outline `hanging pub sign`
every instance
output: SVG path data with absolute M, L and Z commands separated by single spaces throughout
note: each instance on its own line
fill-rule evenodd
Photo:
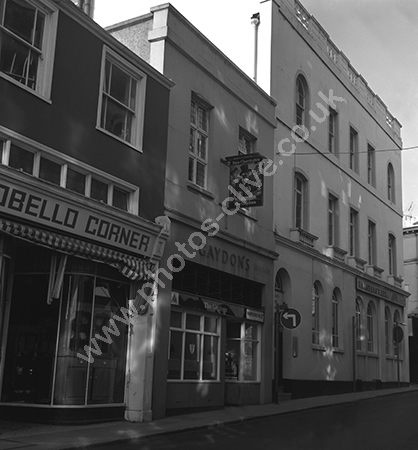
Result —
M 234 202 L 243 207 L 262 206 L 263 202 L 264 175 L 261 169 L 262 164 L 260 164 L 265 158 L 261 155 L 257 153 L 234 156 L 226 158 L 230 166 L 230 177 L 228 189 L 232 195 Z

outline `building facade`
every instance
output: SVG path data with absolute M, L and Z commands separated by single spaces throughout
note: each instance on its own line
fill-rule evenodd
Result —
M 401 159 L 400 125 L 342 52 L 333 43 L 323 28 L 297 0 L 273 0 L 260 3 L 260 12 L 257 81 L 277 102 L 276 165 L 274 196 L 276 251 L 280 255 L 275 264 L 276 284 L 276 369 L 274 375 L 276 391 L 282 386 L 295 397 L 379 387 L 409 382 L 408 355 L 408 342 L 394 343 L 396 329 L 406 322 L 406 299 L 408 294 L 403 289 Z M 300 313 L 300 320 L 283 327 L 279 316 L 290 308 Z
M 273 219 L 273 197 L 275 102 L 170 5 L 151 8 L 151 13 L 107 28 L 110 33 L 174 82 L 170 104 L 165 200 L 165 213 L 171 218 L 172 230 L 161 264 L 158 298 L 156 309 L 157 324 L 152 416 L 156 418 L 179 411 L 230 405 L 272 402 L 273 332 L 274 265 L 277 255 L 274 248 Z M 254 188 L 251 195 L 244 192 L 248 200 L 241 208 L 234 206 L 241 182 Z M 263 171 L 264 180 L 260 181 L 259 160 L 271 161 Z
M 136 293 L 161 258 L 169 229 L 169 221 L 164 216 L 164 189 L 170 81 L 119 43 L 71 2 L 1 0 L 0 5 L 0 247 L 1 288 L 0 293 L 0 414 L 4 418 L 66 422 L 83 422 L 121 418 L 137 421 L 148 408 L 147 386 L 143 382 L 152 367 L 150 354 L 155 324 L 154 317 Z

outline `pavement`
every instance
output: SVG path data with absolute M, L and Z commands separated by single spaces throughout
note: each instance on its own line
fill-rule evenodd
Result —
M 297 412 L 305 410 L 349 403 L 390 395 L 405 395 L 409 393 L 418 391 L 418 385 L 390 389 L 383 389 L 360 392 L 282 401 L 277 404 L 234 406 L 226 407 L 222 409 L 169 417 L 144 423 L 135 423 L 124 421 L 86 425 L 54 425 L 19 422 L 1 421 L 0 426 L 0 450 L 10 450 L 30 447 L 34 449 L 47 450 L 81 449 L 103 445 L 108 443 L 121 444 L 134 441 L 138 442 L 141 438 L 159 435 L 219 426 L 257 418 Z

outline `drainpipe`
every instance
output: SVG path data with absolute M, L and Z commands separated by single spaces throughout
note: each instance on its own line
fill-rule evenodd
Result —
M 258 30 L 260 23 L 260 13 L 256 13 L 252 15 L 251 20 L 251 24 L 254 25 L 255 34 L 254 35 L 254 76 L 253 78 L 256 83 L 257 81 L 257 75 L 258 55 Z

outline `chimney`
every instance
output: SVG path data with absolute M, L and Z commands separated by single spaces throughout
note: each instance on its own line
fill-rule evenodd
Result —
M 94 4 L 95 0 L 72 0 L 76 5 L 84 11 L 87 15 L 93 19 L 94 9 Z

